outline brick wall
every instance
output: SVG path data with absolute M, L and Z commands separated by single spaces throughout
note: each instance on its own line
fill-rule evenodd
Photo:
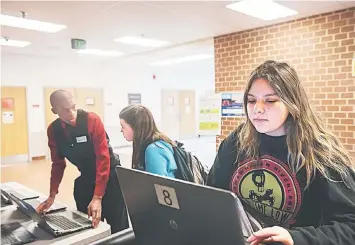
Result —
M 267 59 L 287 62 L 296 69 L 316 110 L 321 113 L 327 124 L 340 139 L 349 151 L 353 159 L 355 158 L 355 79 L 351 73 L 351 66 L 352 58 L 355 58 L 355 8 L 329 13 L 274 25 L 226 35 L 215 37 L 214 41 L 215 55 L 215 78 L 216 92 L 231 91 L 243 91 L 246 82 L 251 71 Z M 222 135 L 217 137 L 217 145 L 239 124 L 242 119 L 228 118 L 222 118 Z

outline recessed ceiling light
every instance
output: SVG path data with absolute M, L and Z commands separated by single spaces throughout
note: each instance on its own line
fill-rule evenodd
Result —
M 169 42 L 159 40 L 151 39 L 140 37 L 129 36 L 125 36 L 123 37 L 114 39 L 115 42 L 119 42 L 121 43 L 135 45 L 149 47 L 160 47 L 169 44 Z
M 80 54 L 96 55 L 103 56 L 122 56 L 123 54 L 124 53 L 120 52 L 113 50 L 109 50 L 91 49 L 83 49 L 75 51 Z
M 282 5 L 271 0 L 243 0 L 241 1 L 227 5 L 226 8 L 233 10 L 264 20 L 273 20 L 290 16 L 298 14 L 298 12 Z
M 33 20 L 21 17 L 18 17 L 0 14 L 0 23 L 1 25 L 13 27 L 20 28 L 37 31 L 51 33 L 55 33 L 63 29 L 68 28 L 64 25 L 60 25 L 47 22 L 37 21 L 39 20 Z
M 167 60 L 157 62 L 149 63 L 150 65 L 155 66 L 163 66 L 177 64 L 185 62 L 197 61 L 200 60 L 209 59 L 215 57 L 211 54 L 197 54 L 199 55 L 194 55 L 178 58 Z
M 20 47 L 25 47 L 31 44 L 31 42 L 26 41 L 14 40 L 3 38 L 1 38 L 0 41 L 0 45 L 3 46 Z

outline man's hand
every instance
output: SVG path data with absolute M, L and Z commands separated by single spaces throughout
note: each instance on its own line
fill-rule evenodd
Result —
M 103 197 L 94 196 L 90 203 L 88 207 L 88 217 L 92 216 L 92 225 L 95 229 L 97 227 L 101 220 L 102 204 L 101 206 L 102 198 Z
M 250 242 L 250 245 L 256 245 L 266 243 L 279 242 L 285 245 L 294 245 L 294 242 L 289 232 L 285 229 L 281 227 L 275 226 L 274 227 L 266 228 L 260 230 L 256 232 L 251 236 L 248 238 L 247 242 Z
M 54 203 L 55 197 L 51 196 L 50 196 L 36 208 L 36 212 L 40 214 L 45 214 L 49 209 L 52 205 Z

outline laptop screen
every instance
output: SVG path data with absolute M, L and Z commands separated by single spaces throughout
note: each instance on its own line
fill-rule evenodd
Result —
M 23 200 L 27 200 L 34 199 L 39 197 L 40 196 L 32 191 L 28 190 L 24 188 L 10 188 L 2 185 L 1 190 L 5 191 L 10 194 L 10 193 L 19 198 Z
M 10 193 L 9 195 L 8 193 L 9 198 L 15 202 L 19 208 L 21 212 L 22 212 L 31 218 L 33 221 L 40 222 L 42 219 L 41 215 L 37 213 L 35 209 L 29 204 Z

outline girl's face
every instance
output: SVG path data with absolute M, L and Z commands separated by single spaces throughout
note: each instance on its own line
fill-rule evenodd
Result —
M 125 120 L 121 119 L 120 118 L 121 130 L 121 131 L 126 140 L 130 142 L 133 141 L 134 133 L 133 129 L 132 128 Z
M 285 127 L 284 125 L 289 113 L 288 109 L 275 92 L 267 80 L 260 78 L 254 81 L 248 93 L 248 98 L 247 109 L 248 117 L 256 129 L 260 133 L 264 133 L 271 136 L 278 136 L 285 135 Z

